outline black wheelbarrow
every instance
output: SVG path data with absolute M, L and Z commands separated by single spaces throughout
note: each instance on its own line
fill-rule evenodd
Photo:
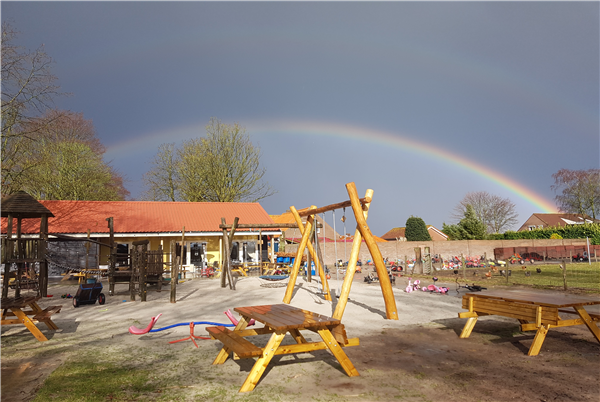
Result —
M 95 304 L 97 299 L 100 306 L 106 303 L 105 295 L 101 292 L 103 288 L 102 283 L 94 281 L 93 283 L 80 284 L 78 290 L 76 294 L 73 298 L 73 306 L 78 307 L 84 304 Z

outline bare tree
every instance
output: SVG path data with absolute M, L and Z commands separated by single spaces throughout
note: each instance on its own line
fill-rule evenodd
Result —
M 589 215 L 595 220 L 600 214 L 600 169 L 576 170 L 561 169 L 552 176 L 556 183 L 551 187 L 554 191 L 559 193 L 555 198 L 560 211 L 568 213 L 576 213 Z
M 63 95 L 57 83 L 57 77 L 51 72 L 52 60 L 45 52 L 43 46 L 33 51 L 27 51 L 13 43 L 18 33 L 7 23 L 2 23 L 1 62 L 1 77 L 2 81 L 1 104 L 2 123 L 1 128 L 2 137 L 1 150 L 1 188 L 3 194 L 10 194 L 20 189 L 21 177 L 31 166 L 22 163 L 21 155 L 26 155 L 32 142 L 37 139 L 37 130 L 41 126 L 30 124 L 39 119 L 42 113 L 53 106 L 53 101 L 56 96 Z
M 518 222 L 518 215 L 515 210 L 516 206 L 507 198 L 505 199 L 496 195 L 492 195 L 487 192 L 469 192 L 454 209 L 452 217 L 457 222 L 463 219 L 467 210 L 467 206 L 471 206 L 476 217 L 486 225 L 488 233 L 499 233 L 508 230 Z
M 175 149 L 172 143 L 162 145 L 154 159 L 152 169 L 145 174 L 144 178 L 147 189 L 145 195 L 146 199 L 160 199 L 181 200 L 193 202 L 255 202 L 276 193 L 263 179 L 266 171 L 260 164 L 261 150 L 254 146 L 243 128 L 237 124 L 231 125 L 224 124 L 214 117 L 206 128 L 207 132 L 206 137 L 185 140 L 180 149 Z
M 150 171 L 146 172 L 142 178 L 146 187 L 146 191 L 142 195 L 142 199 L 154 201 L 175 201 L 179 200 L 178 190 L 179 176 L 177 171 L 175 149 L 175 143 L 161 144 L 157 153 L 151 163 L 152 167 Z

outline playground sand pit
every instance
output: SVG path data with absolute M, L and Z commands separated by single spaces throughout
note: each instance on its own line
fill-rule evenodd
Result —
M 344 349 L 361 376 L 349 378 L 329 351 L 275 356 L 254 391 L 242 394 L 237 393 L 253 364 L 253 359 L 228 360 L 222 365 L 211 365 L 222 344 L 214 340 L 197 340 L 198 348 L 189 340 L 172 344 L 167 342 L 189 337 L 189 325 L 137 336 L 127 332 L 130 325 L 145 329 L 152 316 L 163 313 L 155 328 L 193 321 L 229 322 L 223 312 L 234 307 L 281 303 L 285 287 L 268 287 L 258 278 L 238 278 L 235 290 L 220 287 L 219 280 L 202 278 L 186 281 L 177 287 L 177 304 L 169 303 L 169 287 L 159 293 L 150 289 L 147 302 L 130 302 L 127 285 L 116 285 L 116 296 L 108 296 L 105 305 L 85 305 L 74 309 L 71 299 L 61 298 L 62 294 L 77 292 L 77 284 L 59 283 L 48 288 L 53 297 L 40 300 L 40 307 L 63 304 L 62 312 L 53 317 L 60 330 L 53 332 L 37 324 L 50 341 L 38 342 L 23 326 L 2 326 L 2 401 L 229 401 L 510 401 L 597 401 L 600 394 L 600 345 L 585 326 L 551 329 L 539 355 L 529 358 L 526 353 L 533 340 L 533 332 L 521 333 L 517 321 L 498 317 L 481 317 L 469 339 L 458 338 L 465 320 L 457 318 L 465 288 L 457 292 L 453 283 L 441 284 L 451 289 L 448 295 L 419 292 L 405 293 L 406 278 L 397 278 L 394 291 L 400 320 L 386 320 L 383 297 L 378 283 L 366 284 L 357 274 L 343 318 L 348 336 L 360 338 L 360 345 Z M 299 277 L 291 305 L 331 316 L 336 304 L 322 299 L 319 281 L 307 282 Z M 342 283 L 331 280 L 332 295 L 338 293 Z M 195 335 L 206 336 L 203 325 L 195 327 Z M 318 340 L 318 334 L 306 333 L 307 340 Z M 269 336 L 260 336 L 256 342 L 265 344 Z M 288 335 L 283 343 L 295 342 Z

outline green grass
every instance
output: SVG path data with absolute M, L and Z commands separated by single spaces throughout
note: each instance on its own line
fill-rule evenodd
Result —
M 152 373 L 148 370 L 132 369 L 128 367 L 111 363 L 92 362 L 87 360 L 71 361 L 61 366 L 51 374 L 35 397 L 34 402 L 50 401 L 73 402 L 118 401 L 135 400 L 149 393 L 160 393 L 159 385 L 155 382 L 149 380 Z
M 509 267 L 512 272 L 508 279 L 509 284 L 525 285 L 535 287 L 564 287 L 563 272 L 558 263 L 553 265 L 513 265 Z M 571 288 L 584 289 L 597 292 L 600 292 L 600 263 L 578 263 L 576 264 L 567 264 L 566 277 L 567 287 Z M 506 278 L 496 275 L 490 280 L 495 284 L 499 284 L 506 283 Z M 539 273 L 535 272 L 538 267 L 542 271 Z M 530 272 L 530 276 L 525 275 L 526 271 Z
M 485 277 L 485 273 L 488 272 L 488 268 L 467 268 L 464 274 L 460 269 L 457 276 L 459 282 L 466 282 L 470 283 L 474 282 L 483 286 L 494 286 L 515 285 L 528 286 L 536 288 L 564 288 L 563 272 L 558 264 L 533 265 L 527 264 L 523 265 L 515 264 L 509 264 L 506 269 L 511 270 L 511 274 L 508 279 L 497 272 L 492 272 L 492 276 L 490 280 Z M 594 262 L 590 264 L 586 263 L 567 264 L 567 270 L 566 277 L 568 289 L 576 289 L 594 293 L 600 293 L 600 263 Z M 444 279 L 448 276 L 447 272 L 454 278 L 451 271 L 445 271 Z M 478 272 L 477 276 L 472 275 L 474 271 Z M 540 273 L 536 272 L 536 268 L 541 269 Z M 529 272 L 531 276 L 526 276 L 525 272 Z

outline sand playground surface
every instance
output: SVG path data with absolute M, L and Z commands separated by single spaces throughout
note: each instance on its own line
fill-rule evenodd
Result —
M 598 401 L 600 394 L 600 345 L 585 326 L 550 329 L 539 356 L 529 357 L 527 351 L 533 340 L 534 332 L 520 332 L 518 321 L 497 316 L 481 317 L 469 339 L 458 338 L 465 321 L 457 316 L 461 310 L 461 297 L 467 290 L 457 288 L 453 281 L 437 283 L 450 289 L 447 295 L 421 292 L 404 293 L 409 278 L 398 277 L 393 287 L 399 317 L 398 321 L 385 319 L 385 306 L 379 283 L 363 283 L 363 274 L 356 274 L 343 320 L 349 337 L 358 337 L 361 345 L 344 349 L 361 376 L 349 378 L 333 356 L 327 350 L 274 357 L 254 391 L 240 394 L 239 389 L 254 363 L 254 359 L 228 360 L 222 365 L 211 364 L 223 344 L 215 340 L 197 340 L 198 348 L 190 341 L 168 344 L 189 335 L 189 325 L 137 336 L 127 332 L 130 325 L 145 329 L 153 316 L 163 314 L 154 328 L 193 321 L 229 322 L 224 312 L 235 307 L 282 303 L 285 287 L 266 287 L 267 282 L 256 277 L 236 278 L 236 290 L 221 288 L 219 279 L 196 278 L 177 285 L 177 304 L 169 303 L 169 285 L 161 293 L 149 288 L 147 302 L 129 301 L 128 285 L 116 284 L 116 295 L 108 297 L 108 282 L 103 280 L 107 303 L 73 307 L 71 299 L 61 298 L 62 293 L 76 294 L 77 283 L 53 283 L 47 293 L 54 296 L 40 300 L 40 306 L 63 305 L 62 311 L 52 318 L 60 330 L 51 332 L 42 323 L 37 325 L 50 341 L 40 343 L 21 325 L 2 326 L 2 401 L 31 401 L 56 369 L 83 361 L 91 361 L 99 366 L 112 364 L 144 372 L 153 387 L 151 392 L 127 396 L 95 395 L 88 400 L 223 401 L 227 400 L 274 401 Z M 334 302 L 324 300 L 319 280 L 308 281 L 299 276 L 291 305 L 329 316 L 333 314 L 342 279 L 329 281 Z M 319 341 L 317 333 L 304 332 L 309 341 Z M 207 336 L 204 326 L 195 327 L 195 335 Z M 90 375 L 87 379 L 91 391 L 96 378 Z M 252 342 L 261 343 L 263 338 L 253 337 Z M 289 334 L 283 342 L 294 343 Z M 599 313 L 595 306 L 588 311 Z M 263 334 L 265 345 L 269 336 Z

